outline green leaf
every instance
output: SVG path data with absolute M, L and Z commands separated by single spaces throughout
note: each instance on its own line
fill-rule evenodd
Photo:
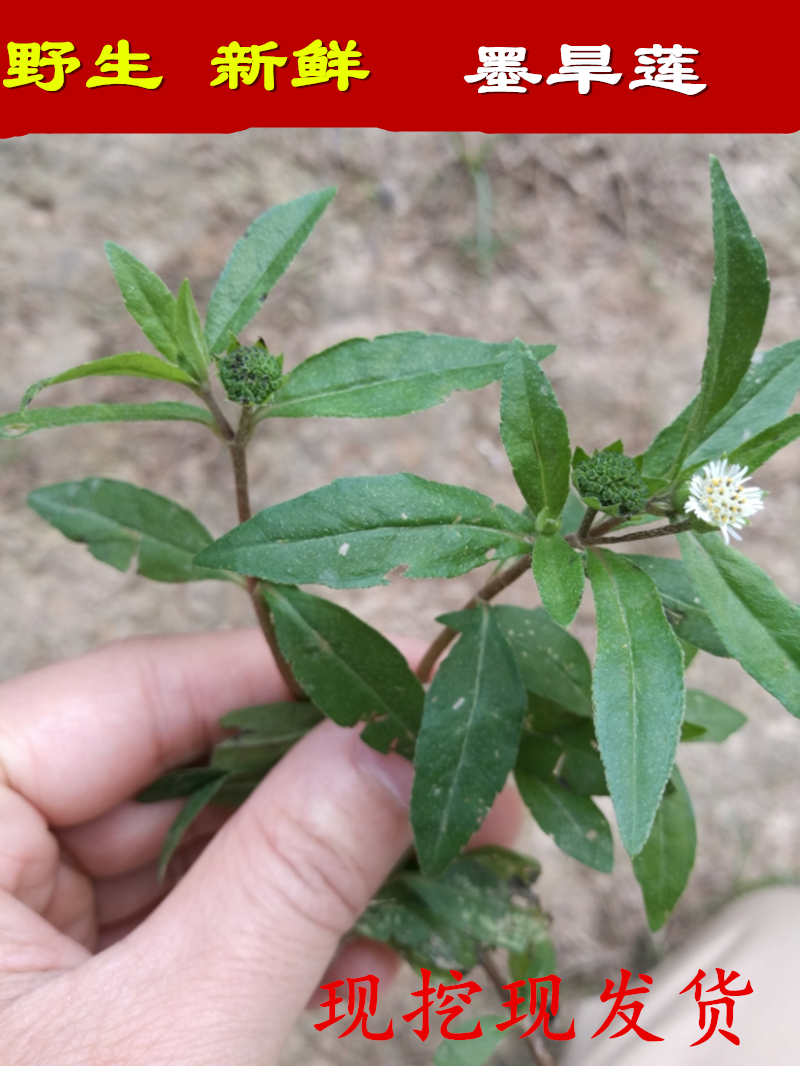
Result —
M 465 1018 L 461 1015 L 450 1024 L 450 1032 L 472 1032 L 479 1021 L 482 1035 L 466 1040 L 451 1041 L 447 1039 L 441 1043 L 433 1057 L 433 1066 L 483 1066 L 489 1059 L 497 1046 L 507 1035 L 506 1030 L 497 1030 L 497 1025 L 508 1019 L 504 1015 L 481 1015 L 477 1017 Z
M 139 352 L 129 352 L 98 359 L 71 369 L 55 376 L 38 381 L 27 389 L 22 399 L 20 409 L 23 413 L 33 398 L 46 387 L 57 384 L 89 376 L 129 376 L 171 381 L 190 386 L 194 384 L 194 380 L 178 367 L 165 363 L 155 356 Z
M 800 414 L 794 414 L 756 435 L 734 450 L 729 456 L 729 461 L 747 467 L 748 473 L 754 472 L 777 452 L 800 437 Z
M 255 734 L 279 742 L 298 739 L 322 720 L 325 716 L 313 703 L 306 701 L 287 701 L 241 708 L 227 714 L 220 719 L 220 725 L 227 729 L 237 729 L 246 734 Z
M 610 828 L 604 815 L 589 797 L 572 793 L 552 778 L 543 779 L 516 770 L 515 777 L 522 798 L 532 815 L 543 831 L 553 838 L 558 847 L 567 854 L 589 866 L 604 872 L 611 872 L 613 865 L 613 845 Z
M 210 762 L 210 767 L 224 771 L 266 774 L 295 743 L 299 736 L 291 740 L 277 742 L 265 737 L 248 735 L 232 738 L 227 738 L 215 745 Z
M 544 607 L 556 622 L 565 627 L 573 621 L 581 601 L 584 587 L 584 567 L 582 554 L 576 551 L 560 536 L 538 535 L 532 555 L 532 568 Z
M 292 744 L 288 743 L 281 748 L 275 743 L 258 738 L 262 746 L 260 752 L 252 737 L 243 737 L 234 742 L 224 741 L 215 747 L 216 762 L 212 766 L 198 767 L 183 767 L 168 771 L 136 795 L 137 802 L 151 803 L 189 796 L 208 783 L 221 780 L 220 790 L 214 796 L 215 803 L 222 806 L 237 807 L 247 798 Z
M 205 336 L 212 356 L 226 348 L 230 333 L 237 334 L 255 316 L 271 289 L 283 274 L 305 241 L 336 192 L 335 188 L 328 188 L 274 207 L 257 218 L 234 247 L 210 299 L 206 319 Z
M 69 425 L 110 422 L 164 421 L 192 421 L 201 423 L 216 431 L 216 426 L 212 415 L 206 409 L 190 404 L 168 401 L 143 404 L 100 404 L 32 409 L 0 417 L 0 439 L 16 439 L 38 430 L 64 427 Z
M 212 753 L 210 766 L 226 770 L 234 770 L 249 776 L 258 772 L 262 777 L 298 741 L 323 719 L 324 715 L 314 704 L 304 701 L 259 705 L 238 709 L 220 719 L 220 724 L 227 728 L 237 728 L 241 733 L 236 737 L 226 739 L 216 744 Z
M 450 968 L 466 972 L 474 966 L 485 947 L 508 945 L 519 960 L 544 959 L 550 946 L 546 933 L 548 921 L 541 911 L 532 886 L 541 869 L 536 861 L 501 847 L 490 846 L 478 848 L 457 859 L 437 878 L 422 877 L 412 868 L 396 874 L 379 890 L 354 928 L 355 933 L 381 940 L 389 944 L 416 968 L 421 966 L 446 977 Z
M 170 860 L 178 847 L 183 836 L 191 824 L 201 812 L 214 798 L 228 779 L 228 775 L 224 774 L 209 781 L 191 794 L 186 803 L 170 827 L 161 850 L 158 867 L 158 878 L 160 883 L 163 879 Z
M 579 751 L 591 755 L 596 755 L 598 751 L 598 746 L 594 729 L 594 725 L 592 721 L 573 716 L 559 724 L 553 733 L 556 738 L 566 749 Z
M 528 708 L 525 721 L 525 729 L 534 733 L 553 734 L 558 733 L 563 726 L 578 722 L 587 723 L 587 719 L 568 711 L 562 706 L 539 695 L 528 691 Z M 590 727 L 592 722 L 588 720 Z
M 696 646 L 688 643 L 679 636 L 677 637 L 682 650 L 684 658 L 684 672 L 686 672 L 696 656 L 699 650 Z
M 634 872 L 642 890 L 649 927 L 654 931 L 661 928 L 676 904 L 686 885 L 694 863 L 696 847 L 696 830 L 691 801 L 679 771 L 676 766 L 655 818 L 649 838 L 641 851 L 632 861 Z
M 179 346 L 177 361 L 195 382 L 202 383 L 208 379 L 208 367 L 211 361 L 202 326 L 192 293 L 189 281 L 185 279 L 180 288 L 176 303 L 175 322 L 175 334 Z
M 686 739 L 719 743 L 747 723 L 746 716 L 726 703 L 699 690 L 687 688 L 686 697 L 686 712 L 684 722 L 684 728 L 688 725 L 698 727 L 702 732 Z
M 452 862 L 440 876 L 430 877 L 409 872 L 404 875 L 404 881 L 438 915 L 463 933 L 474 936 L 479 943 L 515 951 L 523 951 L 546 935 L 547 920 L 541 910 L 532 887 L 540 872 L 539 864 L 528 857 L 498 846 L 485 846 L 470 851 Z
M 357 338 L 345 341 L 304 361 L 293 371 L 260 417 L 334 416 L 359 418 L 396 416 L 432 407 L 440 403 L 455 389 L 479 389 L 502 376 L 510 345 L 435 334 L 427 335 L 420 332 L 402 332 L 380 336 L 372 340 Z M 538 358 L 543 358 L 553 350 L 553 346 L 541 346 L 533 350 Z
M 624 556 L 647 574 L 655 584 L 667 618 L 679 638 L 711 654 L 721 657 L 729 657 L 728 652 L 693 586 L 684 566 L 680 560 L 636 554 Z
M 667 477 L 673 469 L 688 427 L 691 416 L 697 402 L 696 396 L 667 427 L 661 430 L 641 457 L 641 472 L 644 477 Z
M 598 638 L 593 687 L 596 734 L 623 843 L 630 855 L 635 855 L 644 847 L 674 761 L 684 710 L 683 660 L 681 650 L 663 611 L 655 585 L 649 577 L 625 557 L 603 550 L 588 553 L 588 570 L 596 605 Z
M 589 753 L 581 750 L 568 748 L 558 768 L 557 778 L 568 787 L 570 791 L 580 796 L 587 796 L 608 795 L 608 788 L 601 759 L 596 752 Z
M 572 459 L 572 467 L 573 469 L 590 459 L 592 457 L 580 446 L 576 446 Z M 610 445 L 606 450 L 611 451 L 620 451 L 614 445 Z
M 28 495 L 28 504 L 39 514 L 72 540 L 87 544 L 90 554 L 124 572 L 138 551 L 138 573 L 155 580 L 177 582 L 211 579 L 236 580 L 231 574 L 196 566 L 193 561 L 195 554 L 212 541 L 211 535 L 192 513 L 164 497 L 122 481 L 98 478 L 91 478 L 80 481 L 60 483 L 35 490 Z
M 387 583 L 383 576 L 396 566 L 406 565 L 406 577 L 452 577 L 490 561 L 522 554 L 530 547 L 525 538 L 533 532 L 531 521 L 469 489 L 432 482 L 408 473 L 383 476 L 339 479 L 328 485 L 264 510 L 220 539 L 202 555 L 201 565 L 220 566 L 282 584 L 322 584 L 337 588 L 352 588 Z
M 462 631 L 462 636 L 439 668 L 426 695 L 424 717 L 417 743 L 414 783 L 411 798 L 411 819 L 417 851 L 424 874 L 432 876 L 442 871 L 480 825 L 514 764 L 526 705 L 525 691 L 512 653 L 490 609 L 486 604 L 472 611 L 442 617 L 438 620 Z
M 178 344 L 175 332 L 175 299 L 162 280 L 129 252 L 114 242 L 106 241 L 105 250 L 127 308 L 156 349 L 172 363 L 177 362 Z
M 765 352 L 759 352 L 754 355 L 749 369 L 732 399 L 705 427 L 700 443 L 684 462 L 684 469 L 689 471 L 731 452 L 785 416 L 800 385 L 800 341 L 794 341 Z M 642 457 L 642 471 L 645 476 L 665 476 L 673 466 L 696 402 L 695 398 L 673 423 L 660 433 Z
M 401 876 L 389 880 L 373 898 L 353 929 L 355 934 L 382 941 L 388 944 L 416 969 L 423 967 L 447 977 L 451 968 L 466 972 L 477 964 L 479 947 L 476 938 L 456 928 L 447 920 L 430 909 Z
M 705 731 L 703 727 L 691 723 L 683 722 L 681 729 L 680 743 L 689 742 L 701 739 Z
M 561 747 L 559 761 L 552 772 L 558 781 L 574 794 L 584 796 L 609 795 L 593 721 L 572 716 L 571 721 L 566 721 L 550 734 L 551 739 Z M 528 767 L 519 760 L 516 768 L 523 772 L 528 772 Z M 550 775 L 535 774 L 549 781 Z
M 591 668 L 584 649 L 578 641 L 554 622 L 545 610 L 538 608 L 533 610 L 503 605 L 492 608 L 497 623 L 512 651 L 525 687 L 530 692 L 561 706 L 574 714 L 592 717 L 591 691 Z
M 710 302 L 708 345 L 703 367 L 700 392 L 693 410 L 679 454 L 679 458 L 689 454 L 704 438 L 706 428 L 713 417 L 720 412 L 733 397 L 746 373 L 762 331 L 769 301 L 769 282 L 763 249 L 752 233 L 746 219 L 730 189 L 718 160 L 711 156 L 711 175 L 715 262 L 715 273 Z
M 570 488 L 571 454 L 567 422 L 548 380 L 534 356 L 521 341 L 515 340 L 506 363 L 502 389 L 500 434 L 511 464 L 515 479 L 526 501 L 534 514 L 556 519 L 560 517 L 566 503 Z
M 578 494 L 571 487 L 562 515 L 562 523 L 560 532 L 563 536 L 577 531 L 585 514 L 585 508 Z
M 273 764 L 266 767 L 258 767 L 253 771 L 242 771 L 231 773 L 227 775 L 222 786 L 214 799 L 215 804 L 232 808 L 241 806 L 262 781 Z
M 526 727 L 522 734 L 515 766 L 515 772 L 518 770 L 523 773 L 545 779 L 551 776 L 563 753 L 563 747 L 558 740 L 543 734 L 528 731 L 526 720 Z
M 421 722 L 424 697 L 422 686 L 397 648 L 379 633 L 341 606 L 290 587 L 267 589 L 265 596 L 273 617 L 278 642 L 299 683 L 318 708 L 340 725 L 351 726 L 360 720 L 369 723 L 361 735 L 364 741 L 383 753 L 392 749 L 409 758 L 413 755 L 415 740 Z
M 685 565 L 696 588 L 731 655 L 739 661 L 745 670 L 794 715 L 800 717 L 800 610 L 774 584 L 765 572 L 739 552 L 725 545 L 721 537 L 710 534 L 699 537 L 687 533 L 677 535 Z
M 207 767 L 183 767 L 168 771 L 136 795 L 136 801 L 144 803 L 152 803 L 191 795 L 201 787 L 214 781 L 225 775 L 224 771 Z

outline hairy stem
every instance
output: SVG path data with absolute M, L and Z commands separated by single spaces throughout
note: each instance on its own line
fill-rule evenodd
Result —
M 689 520 L 672 523 L 657 528 L 614 537 L 603 535 L 623 523 L 625 518 L 612 517 L 603 522 L 589 535 L 597 511 L 588 508 L 578 531 L 564 537 L 567 543 L 576 548 L 588 547 L 601 544 L 613 544 L 662 537 L 686 531 L 692 526 Z M 463 606 L 463 610 L 473 609 L 482 601 L 488 602 L 530 569 L 531 555 L 526 555 L 518 558 L 512 565 L 496 574 Z M 457 631 L 449 627 L 444 627 L 428 647 L 417 668 L 417 677 L 424 683 L 428 680 L 436 662 L 457 635 Z
M 622 517 L 610 516 L 593 529 L 593 538 L 599 536 L 604 536 L 624 523 L 626 519 Z
M 200 394 L 214 417 L 221 435 L 228 445 L 233 467 L 237 509 L 239 524 L 249 520 L 252 516 L 249 493 L 246 450 L 255 426 L 255 412 L 251 406 L 243 406 L 238 427 L 235 431 L 218 403 L 210 388 L 207 384 Z M 281 675 L 296 699 L 307 699 L 306 695 L 294 676 L 290 666 L 279 648 L 274 625 L 268 606 L 263 597 L 261 584 L 255 577 L 247 577 L 247 588 L 258 622 L 272 653 Z
M 464 605 L 463 610 L 473 609 L 482 601 L 488 602 L 529 570 L 531 565 L 531 555 L 525 555 L 520 557 L 507 568 L 498 572 Z M 457 635 L 457 631 L 449 627 L 444 627 L 428 648 L 416 671 L 418 677 L 423 683 L 427 681 L 438 658 Z
M 613 544 L 641 540 L 652 539 L 688 531 L 691 527 L 691 519 L 672 523 L 649 530 L 645 530 L 620 536 L 612 537 L 601 536 L 590 538 L 586 545 L 605 544 Z
M 253 428 L 253 412 L 251 407 L 247 406 L 242 409 L 239 426 L 234 437 L 229 443 L 229 448 L 231 456 L 234 474 L 238 519 L 241 524 L 252 517 L 249 495 L 249 486 L 247 470 L 246 450 Z
M 234 429 L 219 405 L 209 384 L 207 383 L 195 390 L 206 405 L 214 418 L 222 438 L 227 442 L 232 441 L 236 434 Z
M 262 583 L 252 577 L 247 577 L 247 588 L 260 626 L 269 646 L 282 677 L 295 698 L 302 701 L 307 700 L 307 695 L 294 676 L 291 667 L 281 651 L 279 646 L 271 613 L 262 593 Z
M 457 631 L 449 627 L 444 627 L 430 644 L 416 670 L 417 677 L 424 683 L 429 679 L 433 667 L 440 656 L 456 636 Z
M 575 535 L 578 544 L 582 544 L 586 540 L 598 511 L 592 507 L 587 507 L 579 527 Z

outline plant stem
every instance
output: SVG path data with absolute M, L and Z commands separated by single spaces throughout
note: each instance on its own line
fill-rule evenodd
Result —
M 488 602 L 530 569 L 531 555 L 520 556 L 509 568 L 497 572 L 464 606 L 463 611 L 475 608 L 481 601 Z M 457 635 L 457 631 L 449 627 L 444 627 L 428 648 L 416 671 L 418 677 L 423 683 L 427 681 L 438 658 Z
M 686 531 L 692 526 L 689 520 L 672 523 L 654 529 L 613 537 L 602 535 L 621 524 L 626 519 L 615 517 L 609 518 L 596 527 L 593 535 L 588 535 L 597 512 L 590 508 L 585 514 L 578 532 L 565 536 L 566 542 L 575 548 L 588 547 L 600 544 L 613 544 L 639 540 L 653 539 Z M 481 601 L 488 602 L 530 569 L 531 555 L 518 557 L 512 565 L 496 574 L 463 606 L 462 610 L 474 609 Z M 428 647 L 417 668 L 416 675 L 423 683 L 427 682 L 437 660 L 457 635 L 457 631 L 449 627 L 444 627 Z
M 456 636 L 457 631 L 449 627 L 444 627 L 430 644 L 418 666 L 416 672 L 417 676 L 421 682 L 425 683 L 429 678 L 434 665 L 440 656 Z
M 487 951 L 482 954 L 480 960 L 481 965 L 494 987 L 501 1003 L 504 1001 L 504 995 L 505 987 L 502 976 L 496 966 L 493 958 Z M 525 1041 L 525 1045 L 533 1062 L 538 1066 L 555 1066 L 555 1061 L 547 1050 L 539 1043 L 535 1041 L 532 1033 Z
M 295 699 L 302 701 L 308 700 L 308 696 L 294 676 L 290 665 L 280 650 L 271 613 L 262 593 L 262 583 L 252 577 L 247 577 L 247 588 L 260 626 L 272 653 L 276 664 L 283 678 Z
M 250 519 L 252 515 L 249 494 L 249 487 L 246 458 L 246 449 L 255 426 L 254 409 L 249 405 L 243 407 L 239 424 L 234 438 L 229 445 L 233 466 L 239 522 L 244 522 Z M 247 587 L 259 624 L 271 650 L 277 666 L 285 682 L 296 699 L 303 700 L 308 698 L 304 691 L 295 678 L 288 662 L 280 650 L 271 613 L 262 593 L 262 583 L 251 575 L 247 580 Z
M 238 519 L 240 524 L 250 519 L 252 515 L 249 493 L 246 450 L 255 426 L 255 410 L 249 405 L 242 408 L 239 424 L 235 431 L 217 402 L 210 387 L 206 386 L 199 394 L 213 415 L 223 439 L 227 442 L 231 457 L 234 475 Z M 303 700 L 308 698 L 294 676 L 290 666 L 280 650 L 272 617 L 262 593 L 262 584 L 255 577 L 247 576 L 247 589 L 260 627 L 266 639 L 282 677 L 296 699 Z
M 195 390 L 197 394 L 203 401 L 209 409 L 215 420 L 221 435 L 226 442 L 232 441 L 236 435 L 233 427 L 220 407 L 208 383 Z
M 241 524 L 252 517 L 249 495 L 249 486 L 247 470 L 246 450 L 253 428 L 253 411 L 250 406 L 243 407 L 239 425 L 234 437 L 229 443 L 229 448 L 231 456 L 234 474 L 238 519 Z
M 592 537 L 586 545 L 603 544 L 614 544 L 639 540 L 652 539 L 684 532 L 691 528 L 691 519 L 672 523 L 649 530 L 613 537 Z
M 578 544 L 582 544 L 586 540 L 598 511 L 588 506 L 579 527 L 575 535 Z
M 593 535 L 595 537 L 605 535 L 620 526 L 625 520 L 625 518 L 614 516 L 609 516 L 605 520 L 595 527 Z

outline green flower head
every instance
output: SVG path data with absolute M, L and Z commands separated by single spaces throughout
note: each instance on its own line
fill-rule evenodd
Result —
M 265 347 L 259 344 L 252 347 L 236 347 L 218 360 L 218 370 L 221 381 L 230 400 L 245 405 L 261 405 L 268 401 L 281 384 L 283 378 L 282 369 L 282 358 L 271 355 Z
M 644 511 L 648 495 L 645 483 L 634 460 L 618 451 L 607 449 L 599 451 L 577 463 L 573 471 L 573 480 L 581 497 L 590 504 L 599 504 L 597 509 L 623 516 L 635 515 Z

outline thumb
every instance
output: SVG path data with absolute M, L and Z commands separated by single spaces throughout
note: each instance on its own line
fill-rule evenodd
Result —
M 342 936 L 351 927 L 411 841 L 408 812 L 412 765 L 396 754 L 382 755 L 364 745 L 356 732 L 325 722 L 296 745 L 228 822 L 161 906 L 129 937 L 106 953 L 130 990 L 132 974 L 146 974 L 148 1065 L 162 1062 L 153 1055 L 155 1029 L 165 1026 L 166 1048 L 179 1046 L 181 1066 L 220 1060 L 233 1064 L 272 1062 L 322 976 Z

